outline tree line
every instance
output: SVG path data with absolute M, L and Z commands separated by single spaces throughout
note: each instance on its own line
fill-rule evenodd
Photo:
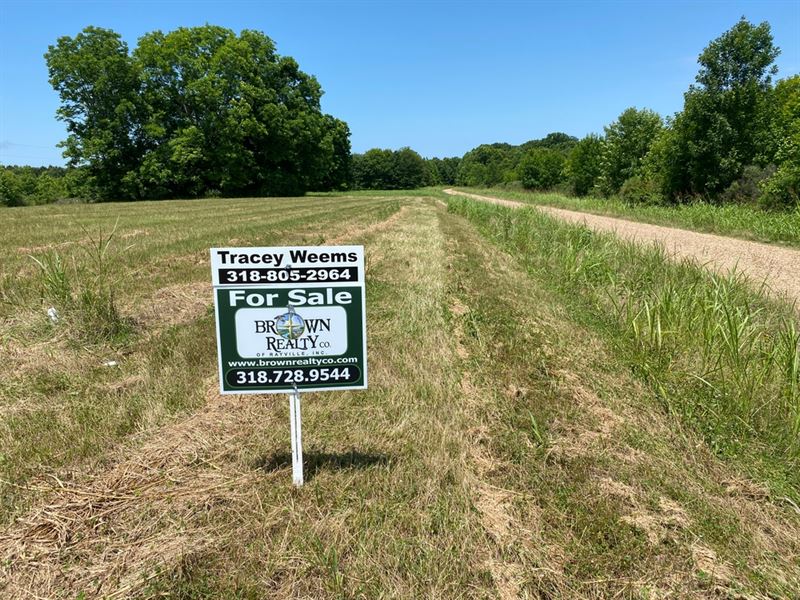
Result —
M 47 202 L 66 197 L 106 200 L 183 197 L 292 195 L 338 189 L 409 189 L 432 185 L 490 186 L 509 185 L 581 195 L 619 196 L 628 203 L 673 204 L 695 200 L 758 203 L 767 208 L 797 207 L 800 187 L 800 75 L 775 81 L 777 49 L 768 23 L 753 25 L 743 18 L 701 52 L 696 81 L 685 94 L 683 110 L 667 119 L 648 109 L 628 108 L 600 134 L 577 138 L 558 131 L 520 145 L 500 143 L 480 145 L 459 158 L 424 158 L 409 147 L 394 150 L 377 148 L 351 155 L 348 124 L 320 111 L 321 88 L 315 79 L 301 71 L 293 59 L 276 54 L 273 42 L 260 32 L 244 31 L 238 36 L 228 29 L 208 26 L 145 34 L 131 53 L 116 32 L 89 26 L 73 38 L 62 36 L 46 55 L 51 82 L 62 98 L 57 117 L 66 122 L 69 135 L 63 144 L 68 169 L 0 168 L 0 202 L 13 205 Z
M 74 172 L 63 167 L 50 166 L 46 167 L 16 166 L 0 166 L 0 205 L 13 206 L 19 206 L 45 204 L 79 196 L 81 192 L 74 187 Z
M 441 182 L 471 187 L 515 185 L 534 190 L 552 190 L 575 195 L 619 196 L 630 204 L 677 204 L 698 199 L 718 203 L 734 202 L 757 204 L 769 209 L 791 209 L 798 206 L 800 190 L 800 76 L 794 75 L 772 83 L 777 71 L 774 61 L 779 54 L 767 22 L 755 26 L 743 18 L 704 49 L 697 60 L 700 66 L 695 82 L 684 95 L 684 109 L 668 119 L 649 109 L 628 108 L 604 129 L 603 135 L 592 134 L 580 139 L 558 132 L 517 146 L 503 143 L 483 144 L 467 152 L 458 162 L 454 179 Z M 358 157 L 369 177 L 354 177 L 355 186 L 369 188 L 388 187 L 380 173 L 389 173 L 387 151 L 372 150 Z M 425 181 L 421 164 L 418 181 Z
M 779 49 L 775 46 L 768 23 L 753 25 L 743 18 L 734 27 L 710 43 L 699 56 L 700 69 L 695 82 L 684 95 L 684 109 L 666 120 L 652 110 L 629 107 L 604 129 L 604 135 L 589 135 L 580 140 L 559 133 L 517 147 L 506 144 L 481 145 L 462 157 L 456 183 L 466 186 L 489 186 L 517 182 L 527 189 L 542 190 L 554 189 L 580 196 L 590 194 L 604 196 L 618 195 L 629 204 L 674 204 L 700 199 L 717 203 L 734 202 L 756 203 L 766 208 L 790 209 L 798 206 L 800 189 L 800 76 L 794 75 L 773 83 Z
M 410 148 L 406 147 L 398 150 L 382 149 L 374 148 L 362 154 L 354 154 L 352 158 L 350 187 L 354 189 L 385 189 L 389 190 L 400 189 L 411 189 L 436 185 L 455 185 L 460 159 L 456 157 L 426 159 Z

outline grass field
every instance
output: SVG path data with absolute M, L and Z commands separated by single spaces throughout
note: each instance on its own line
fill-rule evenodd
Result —
M 682 228 L 769 243 L 777 243 L 796 247 L 800 246 L 800 209 L 793 212 L 770 212 L 751 207 L 732 204 L 719 206 L 703 203 L 686 204 L 674 207 L 656 206 L 629 206 L 617 198 L 570 197 L 559 194 L 505 190 L 496 188 L 486 189 L 462 188 L 466 191 L 533 204 L 541 204 L 554 207 L 616 217 L 655 224 Z
M 532 210 L 511 210 L 427 191 L 421 196 L 393 193 L 314 197 L 38 207 L 4 211 L 0 231 L 0 495 L 0 589 L 5 597 L 352 598 L 536 598 L 793 597 L 800 588 L 800 370 L 796 314 L 739 282 L 712 276 L 689 264 L 672 265 L 662 255 L 548 219 Z M 360 243 L 366 245 L 370 390 L 305 395 L 303 410 L 307 484 L 298 491 L 291 486 L 287 402 L 281 396 L 218 396 L 207 249 L 211 246 Z M 59 311 L 57 324 L 46 316 L 50 306 Z

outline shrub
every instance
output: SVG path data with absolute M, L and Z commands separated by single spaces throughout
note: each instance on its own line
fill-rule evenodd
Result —
M 720 196 L 720 202 L 725 203 L 756 204 L 762 194 L 760 185 L 774 174 L 777 169 L 772 165 L 765 167 L 761 167 L 754 165 L 748 165 L 743 171 L 741 177 L 733 182 Z
M 579 141 L 572 151 L 567 166 L 567 174 L 576 195 L 585 196 L 594 188 L 601 174 L 601 166 L 604 143 L 600 136 L 590 135 Z
M 543 148 L 535 148 L 526 154 L 519 164 L 519 178 L 523 186 L 527 189 L 546 189 L 551 188 L 563 180 L 563 173 L 565 161 L 564 155 L 555 150 Z
M 630 206 L 641 205 L 656 205 L 664 203 L 664 199 L 659 190 L 658 186 L 654 181 L 638 176 L 634 176 L 625 181 L 619 193 L 621 200 L 626 204 Z
M 761 182 L 762 195 L 759 200 L 760 205 L 767 210 L 800 210 L 800 165 L 785 163 L 768 179 Z

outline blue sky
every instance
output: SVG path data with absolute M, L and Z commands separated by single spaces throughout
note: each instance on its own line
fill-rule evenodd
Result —
M 697 74 L 696 57 L 706 45 L 744 16 L 754 22 L 769 21 L 782 52 L 778 60 L 781 77 L 800 72 L 800 1 L 766 2 L 444 2 L 13 2 L 0 0 L 0 164 L 64 164 L 56 144 L 66 136 L 64 125 L 54 118 L 60 100 L 49 85 L 43 54 L 60 35 L 74 35 L 89 24 L 114 29 L 134 48 L 137 38 L 148 31 L 212 23 L 238 31 L 244 28 L 262 30 L 276 42 L 279 53 L 296 57 L 303 70 L 316 76 L 325 92 L 323 109 L 350 124 L 354 152 L 371 148 L 411 146 L 425 156 L 461 155 L 478 144 L 499 141 L 518 143 L 559 130 L 578 136 L 599 131 L 629 106 L 649 107 L 666 116 L 682 108 L 682 95 Z

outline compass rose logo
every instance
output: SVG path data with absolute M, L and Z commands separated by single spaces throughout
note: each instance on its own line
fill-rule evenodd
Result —
M 288 306 L 288 312 L 278 316 L 275 320 L 275 328 L 279 335 L 288 340 L 294 340 L 300 337 L 304 332 L 306 327 L 303 318 L 295 312 L 293 306 Z

